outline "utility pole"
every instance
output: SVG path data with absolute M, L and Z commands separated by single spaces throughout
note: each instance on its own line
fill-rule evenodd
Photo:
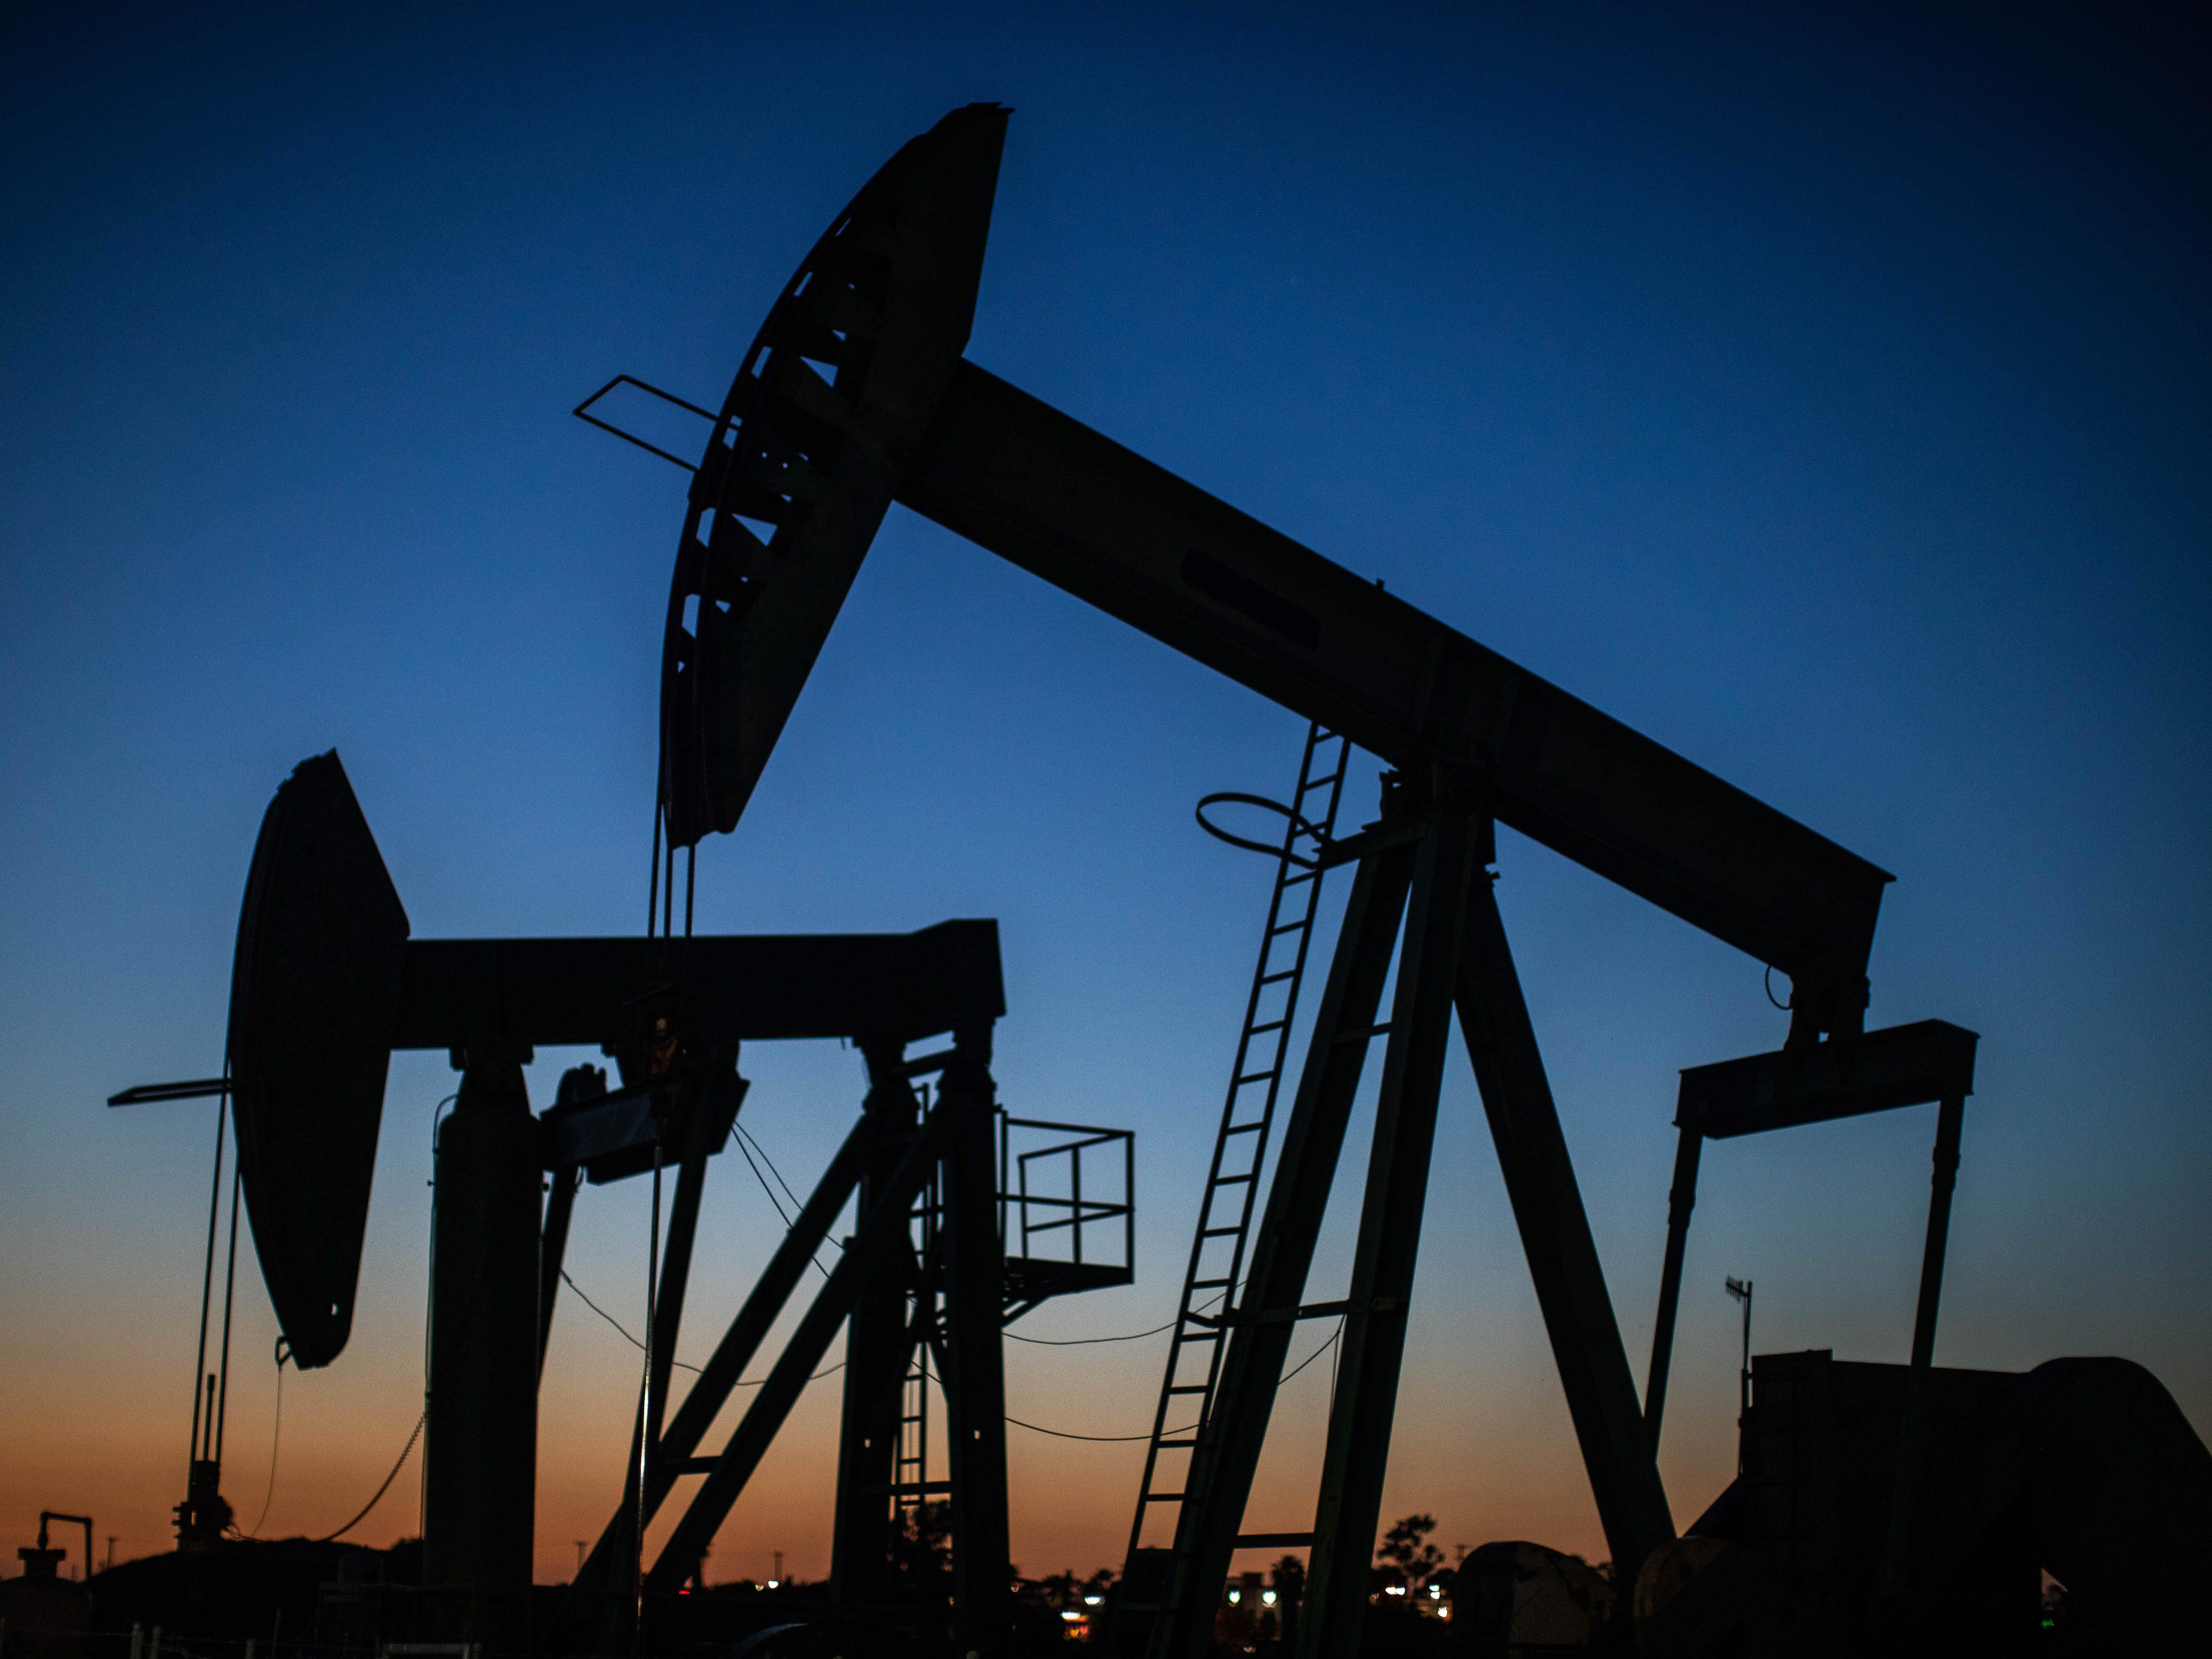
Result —
M 1750 1337 L 1753 1283 L 1748 1279 L 1740 1280 L 1729 1276 L 1724 1280 L 1728 1294 L 1741 1304 L 1742 1310 L 1741 1358 L 1740 1367 L 1739 1452 L 1739 1474 L 1742 1473 L 1741 1429 L 1749 1407 L 1750 1371 Z

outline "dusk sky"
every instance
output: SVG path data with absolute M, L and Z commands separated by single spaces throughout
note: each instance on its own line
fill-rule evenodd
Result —
M 122 1559 L 167 1548 L 183 1476 L 215 1105 L 102 1106 L 123 1085 L 220 1071 L 236 912 L 260 814 L 293 764 L 337 748 L 420 937 L 638 932 L 646 900 L 660 634 L 685 480 L 568 413 L 618 371 L 715 405 L 768 306 L 833 213 L 896 146 L 959 103 L 1000 100 L 1012 115 L 970 357 L 1613 714 L 1895 874 L 1874 948 L 1872 1024 L 1943 1018 L 1980 1032 L 1936 1362 L 2015 1370 L 2069 1353 L 2138 1359 L 2212 1432 L 2212 151 L 2203 44 L 2036 7 L 805 7 L 9 8 L 0 37 L 0 1560 L 52 1509 L 92 1514 Z M 1270 876 L 1191 823 L 1202 793 L 1289 788 L 1304 722 L 905 511 L 894 508 L 741 827 L 699 856 L 701 931 L 881 931 L 997 916 L 1010 997 L 995 1070 L 1012 1110 L 1138 1131 L 1138 1283 L 1048 1306 L 1014 1331 L 1054 1340 L 1143 1331 L 1171 1316 Z M 1638 1382 L 1658 1281 L 1678 1068 L 1780 1045 L 1759 963 L 1509 833 L 1498 889 Z M 1660 1464 L 1682 1525 L 1733 1475 L 1738 1275 L 1757 1282 L 1756 1348 L 1901 1363 L 1908 1352 L 1935 1115 L 1926 1108 L 1716 1146 L 1705 1156 Z M 1433 1511 L 1444 1545 L 1521 1538 L 1605 1553 L 1470 1073 L 1454 1039 L 1384 1512 Z M 368 1500 L 420 1413 L 432 1115 L 455 1081 L 441 1054 L 394 1062 L 352 1343 L 327 1370 L 284 1376 L 280 1445 L 268 1299 L 243 1249 L 224 1488 L 249 1530 L 320 1536 Z M 538 1574 L 564 1578 L 618 1494 L 638 1356 L 607 1323 L 564 1298 L 543 1390 Z M 1015 1559 L 1028 1573 L 1120 1564 L 1143 1449 L 1010 1431 Z M 715 1543 L 710 1578 L 826 1571 L 836 1382 L 817 1382 Z M 1165 1339 L 1069 1348 L 1008 1343 L 1009 1411 L 1032 1424 L 1103 1436 L 1148 1429 Z M 860 1056 L 834 1044 L 747 1048 L 744 1122 L 795 1187 L 810 1183 L 860 1106 Z M 726 1155 L 712 1171 L 682 1359 L 702 1358 L 781 1231 L 750 1170 Z M 569 1252 L 576 1283 L 635 1330 L 645 1301 L 646 1183 L 586 1189 Z M 1310 1526 L 1328 1364 L 1285 1388 L 1249 1525 Z M 1340 1294 L 1360 1169 L 1350 1157 L 1310 1297 Z M 354 1537 L 378 1546 L 416 1531 L 417 1460 Z M 532 1101 L 590 1054 L 539 1052 Z M 695 447 L 704 434 L 633 404 L 620 414 Z M 1346 811 L 1372 816 L 1371 761 Z

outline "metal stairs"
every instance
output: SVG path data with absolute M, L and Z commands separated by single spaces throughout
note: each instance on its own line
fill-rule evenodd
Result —
M 1276 856 L 1277 872 L 1191 1250 L 1144 1468 L 1117 1624 L 1146 1623 L 1165 1584 L 1166 1550 L 1145 1547 L 1146 1536 L 1172 1537 L 1191 1462 L 1219 1376 L 1273 1118 L 1316 919 L 1323 872 L 1318 857 L 1331 839 L 1350 755 L 1349 740 L 1316 724 L 1310 728 L 1279 848 L 1227 835 L 1204 820 L 1205 805 L 1231 799 L 1283 812 L 1282 805 L 1248 795 L 1213 796 L 1200 803 L 1200 823 L 1219 838 Z

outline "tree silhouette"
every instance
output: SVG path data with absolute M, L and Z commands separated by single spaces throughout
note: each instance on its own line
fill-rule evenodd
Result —
M 1377 1563 L 1395 1570 L 1402 1578 L 1409 1595 L 1414 1593 L 1443 1562 L 1443 1554 L 1428 1538 L 1438 1524 L 1434 1516 L 1418 1512 L 1401 1518 L 1389 1529 L 1376 1551 Z

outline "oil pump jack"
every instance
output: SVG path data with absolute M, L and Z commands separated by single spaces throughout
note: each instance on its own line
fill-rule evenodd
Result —
M 1790 1026 L 1782 1051 L 1688 1074 L 1661 1322 L 1669 1338 L 1698 1147 L 1707 1139 L 1928 1101 L 1941 1102 L 1933 1194 L 1895 1491 L 1910 1494 L 1973 1035 L 1936 1022 L 1868 1033 L 1869 958 L 1887 872 L 1521 667 L 966 359 L 1008 112 L 982 103 L 957 110 L 897 152 L 833 221 L 775 301 L 722 401 L 696 465 L 655 448 L 693 473 L 669 600 L 663 661 L 661 802 L 675 846 L 736 826 L 884 518 L 896 501 L 1308 719 L 1315 729 L 1283 853 L 1304 838 L 1308 918 L 1323 869 L 1349 867 L 1352 884 L 1249 1263 L 1239 1279 L 1281 1051 L 1255 1119 L 1232 1087 L 1220 1134 L 1253 1149 L 1230 1175 L 1216 1150 L 1109 1643 L 1118 1653 L 1188 1659 L 1207 1653 L 1224 1576 L 1238 1547 L 1310 1547 L 1301 1659 L 1358 1650 L 1411 1298 L 1441 1081 L 1455 1022 L 1473 1066 L 1599 1516 L 1622 1585 L 1677 1534 L 1654 1454 L 1667 1352 L 1655 1343 L 1650 1421 L 1640 1404 L 1496 902 L 1497 824 L 1505 824 L 1789 976 Z M 1341 1316 L 1341 1349 L 1311 1532 L 1256 1536 L 1241 1529 L 1281 1369 L 1297 1321 Z M 1322 1306 L 1303 1300 L 1317 1235 L 1369 1047 L 1386 1047 L 1348 1297 Z M 1389 768 L 1376 820 L 1340 839 L 1303 812 L 1316 744 L 1358 745 Z M 1247 1036 L 1270 1028 L 1260 999 L 1277 971 L 1263 953 Z M 1142 1543 L 1152 1507 L 1175 1518 L 1166 1548 Z M 1166 1428 L 1176 1398 L 1197 1426 Z M 1395 957 L 1393 1006 L 1377 1018 Z M 1218 1224 L 1215 1198 L 1241 1186 Z
M 1048 1298 L 1131 1282 L 1134 1218 L 1129 1132 L 1009 1116 L 999 1105 L 989 1069 L 994 1024 L 1006 1012 L 995 922 L 958 919 L 907 934 L 417 939 L 343 766 L 334 752 L 301 763 L 265 812 L 241 905 L 225 1078 L 126 1090 L 113 1103 L 227 1093 L 234 1107 L 240 1177 L 265 1283 L 294 1364 L 327 1366 L 349 1341 L 389 1060 L 396 1050 L 446 1051 L 461 1080 L 436 1139 L 423 1494 L 423 1581 L 410 1637 L 508 1651 L 632 1645 L 643 1606 L 684 1586 L 842 1328 L 846 1337 L 832 1586 L 841 1604 L 878 1599 L 894 1519 L 932 1500 L 951 1502 L 955 1639 L 988 1649 L 1005 1617 L 1007 1515 L 1001 1329 Z M 579 1188 L 651 1174 L 655 1196 L 644 1370 L 623 1501 L 547 1631 L 532 1623 L 537 1402 Z M 868 1079 L 861 1110 L 678 1406 L 668 1402 L 709 1161 L 727 1145 L 749 1087 L 736 1068 L 743 1043 L 836 1038 L 859 1050 Z M 618 1068 L 572 1067 L 543 1113 L 532 1113 L 522 1070 L 539 1047 L 597 1046 Z M 638 1547 L 642 1525 L 694 1477 L 672 1539 L 650 1562 Z M 800 1291 L 848 1206 L 853 1231 L 810 1297 Z M 799 1318 L 756 1385 L 740 1383 L 787 1310 Z M 716 1420 L 742 1385 L 758 1388 L 719 1443 Z M 662 1170 L 675 1177 L 664 1231 L 659 1200 Z M 942 1397 L 939 1443 L 930 1444 L 931 1388 Z

